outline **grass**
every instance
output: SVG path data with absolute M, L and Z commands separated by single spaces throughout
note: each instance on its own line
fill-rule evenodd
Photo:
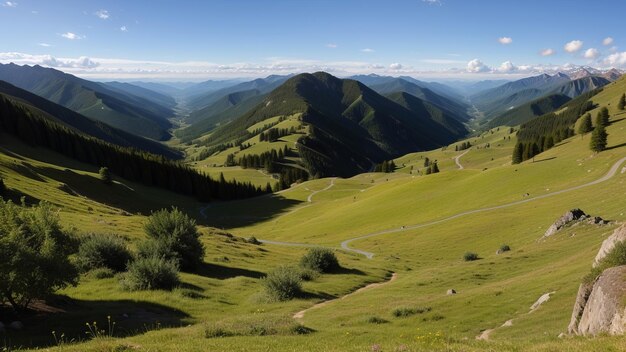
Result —
M 432 226 L 395 232 L 356 241 L 350 245 L 376 254 L 372 261 L 355 254 L 337 251 L 343 270 L 303 282 L 304 297 L 289 302 L 267 303 L 261 299 L 261 277 L 274 268 L 295 262 L 306 252 L 306 248 L 250 244 L 244 239 L 250 237 L 336 246 L 342 241 L 362 234 L 432 221 L 468 210 L 515 201 L 579 185 L 601 177 L 626 151 L 626 121 L 613 108 L 626 86 L 624 79 L 607 87 L 594 101 L 605 105 L 611 102 L 612 125 L 608 127 L 610 149 L 595 156 L 588 148 L 588 138 L 573 137 L 530 161 L 514 166 L 508 164 L 510 144 L 496 145 L 508 128 L 484 136 L 492 148 L 472 149 L 460 159 L 466 170 L 454 168 L 454 147 L 422 154 L 439 160 L 440 174 L 421 176 L 409 173 L 406 165 L 417 164 L 418 154 L 405 157 L 404 168 L 393 174 L 364 174 L 348 179 L 337 179 L 333 187 L 306 198 L 330 185 L 330 179 L 308 181 L 282 193 L 250 200 L 212 204 L 207 218 L 197 218 L 202 224 L 223 227 L 239 237 L 230 237 L 207 227 L 202 227 L 206 266 L 198 274 L 181 274 L 182 286 L 172 291 L 122 292 L 115 277 L 99 279 L 85 275 L 79 286 L 60 291 L 66 313 L 55 314 L 53 319 L 33 321 L 22 334 L 12 335 L 10 340 L 42 346 L 54 343 L 50 331 L 63 331 L 68 336 L 79 336 L 85 322 L 104 322 L 109 314 L 121 325 L 115 338 L 99 339 L 63 346 L 66 351 L 107 350 L 132 346 L 147 350 L 292 351 L 306 346 L 309 351 L 362 351 L 366 350 L 449 351 L 616 351 L 626 349 L 623 337 L 575 338 L 558 339 L 558 334 L 566 330 L 579 285 L 603 241 L 617 224 L 601 226 L 585 224 L 566 228 L 550 238 L 538 242 L 545 231 L 566 209 L 577 208 L 616 222 L 626 221 L 622 203 L 626 192 L 626 173 L 619 173 L 605 183 L 511 207 L 468 215 Z M 97 227 L 126 236 L 132 244 L 144 237 L 141 228 L 146 213 L 170 203 L 198 216 L 199 204 L 185 197 L 128 184 L 135 192 L 114 184 L 112 190 L 97 182 L 97 170 L 2 139 L 2 144 L 18 155 L 0 154 L 0 175 L 9 186 L 39 199 L 50 200 L 60 208 L 63 221 L 87 232 Z M 394 281 L 312 309 L 300 321 L 310 334 L 296 334 L 292 314 L 323 300 L 339 297 L 371 282 L 381 281 L 390 270 L 398 274 Z M 88 198 L 72 196 L 56 187 L 62 182 L 84 193 L 88 185 L 95 188 Z M 433 310 L 395 319 L 395 308 L 429 307 Z M 542 294 L 556 292 L 538 309 L 529 314 L 530 307 Z M 465 262 L 459 256 L 469 249 L 481 254 L 482 260 Z M 474 340 L 484 329 L 494 329 L 489 342 Z M 514 249 L 496 256 L 495 251 L 504 243 Z M 510 318 L 515 321 L 511 327 L 499 327 Z M 58 167 L 37 160 L 54 160 Z M 136 207 L 129 217 L 121 212 Z M 445 295 L 450 288 L 458 294 Z

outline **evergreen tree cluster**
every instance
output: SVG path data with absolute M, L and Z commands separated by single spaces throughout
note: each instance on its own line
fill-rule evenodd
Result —
M 280 172 L 279 181 L 277 185 L 278 190 L 289 188 L 292 184 L 296 182 L 300 182 L 308 180 L 309 176 L 308 172 L 304 169 L 291 167 L 282 167 Z
M 280 138 L 291 134 L 295 134 L 296 132 L 296 127 L 292 127 L 288 129 L 286 128 L 272 128 L 268 130 L 265 132 L 261 132 L 259 135 L 260 141 L 263 142 L 263 141 L 274 142 Z
M 455 151 L 460 151 L 465 150 L 471 147 L 472 146 L 470 142 L 468 141 L 455 146 Z
M 560 113 L 549 113 L 536 118 L 522 125 L 517 133 L 517 142 L 513 152 L 512 160 L 514 164 L 519 163 L 532 158 L 538 154 L 553 147 L 553 146 L 561 141 L 574 135 L 574 126 L 578 118 L 593 108 L 593 103 L 589 99 L 601 90 L 596 90 L 591 92 L 584 94 L 564 105 L 565 109 Z
M 233 147 L 234 145 L 231 143 L 224 143 L 226 144 L 221 144 L 207 148 L 205 148 L 200 152 L 198 154 L 194 159 L 194 161 L 200 161 L 204 160 L 213 155 L 217 153 L 228 149 Z
M 394 161 L 390 160 L 391 161 L 384 161 L 381 163 L 376 165 L 373 172 L 377 172 L 390 173 L 394 172 L 397 167 Z
M 123 178 L 149 186 L 162 188 L 179 193 L 194 196 L 203 201 L 215 199 L 221 199 L 225 200 L 251 197 L 263 194 L 265 190 L 249 183 L 231 182 L 219 182 L 184 165 L 165 158 L 134 149 L 119 147 L 75 132 L 61 125 L 47 119 L 4 97 L 0 97 L 0 127 L 3 132 L 13 135 L 27 143 L 47 148 L 77 160 L 97 166 L 106 166 L 110 172 Z
M 624 110 L 626 107 L 626 93 L 623 93 L 620 98 L 619 102 L 618 103 L 618 109 L 620 110 Z
M 436 160 L 435 162 L 430 163 L 425 172 L 426 175 L 437 173 L 441 172 L 440 171 L 438 167 Z
M 277 169 L 276 163 L 284 159 L 289 152 L 287 145 L 282 149 L 277 150 L 273 149 L 270 151 L 264 152 L 259 155 L 253 155 L 251 154 L 245 155 L 239 159 L 238 163 L 242 168 L 246 168 L 265 169 L 269 173 L 274 173 L 278 171 Z

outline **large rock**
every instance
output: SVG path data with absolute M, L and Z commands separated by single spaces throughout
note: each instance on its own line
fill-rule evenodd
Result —
M 551 225 L 545 233 L 543 237 L 548 237 L 553 235 L 568 224 L 574 221 L 576 221 L 582 218 L 587 218 L 587 215 L 580 209 L 572 209 L 556 220 L 556 222 Z
M 593 267 L 596 267 L 602 259 L 606 257 L 606 256 L 615 246 L 618 242 L 622 242 L 626 240 L 626 223 L 621 226 L 615 230 L 613 234 L 603 241 L 602 245 L 593 263 Z
M 579 334 L 578 327 L 586 305 L 593 288 L 593 282 L 588 283 L 582 283 L 579 288 L 576 300 L 568 328 L 568 334 Z
M 591 292 L 585 306 L 577 328 L 577 333 L 583 335 L 597 335 L 603 333 L 615 335 L 624 333 L 626 329 L 626 311 L 625 307 L 626 297 L 626 265 L 607 269 L 603 272 L 594 284 Z

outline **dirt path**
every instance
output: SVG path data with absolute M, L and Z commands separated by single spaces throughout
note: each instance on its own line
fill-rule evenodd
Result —
M 466 150 L 466 151 L 459 155 L 454 158 L 456 164 L 460 170 L 464 169 L 463 165 L 460 162 L 460 158 L 466 154 L 471 150 L 469 149 Z
M 324 191 L 328 190 L 333 187 L 335 183 L 336 177 L 335 178 L 331 178 L 330 184 L 326 187 L 323 189 L 317 191 L 313 191 L 309 196 L 308 195 L 307 202 L 311 203 L 312 201 L 312 197 L 317 194 Z
M 333 302 L 338 300 L 342 300 L 362 292 L 370 290 L 381 286 L 386 285 L 392 282 L 397 279 L 397 274 L 393 273 L 389 280 L 381 282 L 375 283 L 370 284 L 356 290 L 341 297 L 335 299 L 323 301 L 312 306 L 304 310 L 298 312 L 293 315 L 293 319 L 301 319 L 304 317 L 305 313 L 313 309 L 319 308 L 327 305 Z

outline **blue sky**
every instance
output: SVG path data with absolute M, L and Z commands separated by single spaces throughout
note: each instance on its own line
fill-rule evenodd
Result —
M 0 0 L 0 62 L 43 64 L 86 77 L 97 78 L 198 79 L 230 77 L 255 77 L 269 74 L 324 70 L 340 75 L 359 73 L 406 74 L 418 77 L 489 77 L 531 74 L 558 69 L 568 64 L 626 68 L 626 56 L 622 25 L 626 4 L 623 0 L 569 1 L 414 0 L 408 1 L 350 1 L 346 0 L 286 1 L 164 1 L 58 1 Z

